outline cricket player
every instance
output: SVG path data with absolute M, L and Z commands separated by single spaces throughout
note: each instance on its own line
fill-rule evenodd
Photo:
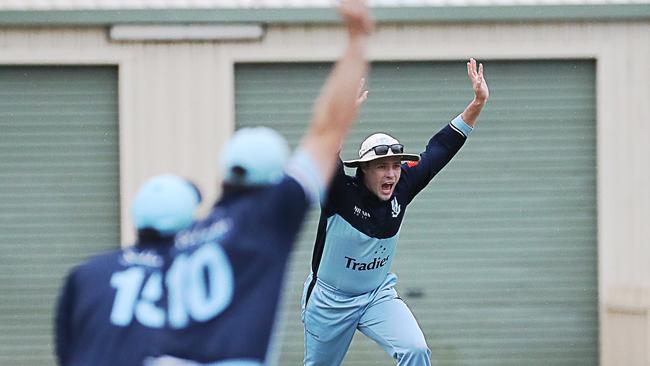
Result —
M 468 76 L 474 92 L 474 97 L 465 110 L 431 138 L 421 155 L 405 153 L 403 145 L 396 139 L 384 133 L 373 134 L 362 142 L 357 159 L 343 162 L 346 166 L 358 168 L 355 177 L 345 175 L 341 161 L 330 188 L 327 203 L 323 205 L 313 253 L 311 273 L 305 283 L 302 300 L 302 319 L 304 324 L 305 348 L 304 365 L 340 366 L 357 329 L 377 343 L 402 366 L 430 365 L 430 353 L 423 334 L 412 313 L 394 289 L 397 278 L 390 270 L 406 207 L 414 198 L 452 158 L 462 146 L 472 131 L 489 95 L 488 87 L 483 75 L 483 66 L 471 58 L 467 65 Z
M 137 243 L 131 247 L 102 254 L 92 258 L 73 269 L 69 274 L 61 291 L 55 314 L 55 340 L 58 363 L 62 366 L 141 366 L 147 357 L 158 355 L 156 340 L 165 325 L 164 314 L 159 309 L 166 301 L 162 295 L 162 275 L 169 264 L 169 255 L 177 232 L 192 225 L 194 211 L 202 198 L 196 186 L 184 179 L 173 175 L 161 175 L 149 179 L 141 187 L 136 195 L 132 208 L 134 224 L 138 231 Z
M 339 11 L 347 30 L 347 47 L 328 77 L 314 108 L 311 125 L 295 153 L 290 158 L 288 144 L 280 135 L 268 128 L 248 128 L 237 131 L 221 152 L 221 166 L 224 179 L 223 194 L 207 217 L 176 238 L 174 259 L 165 278 L 168 303 L 168 330 L 161 345 L 165 356 L 150 360 L 149 365 L 228 365 L 249 366 L 266 364 L 269 345 L 276 316 L 279 296 L 288 257 L 309 206 L 321 201 L 326 185 L 333 175 L 337 162 L 336 153 L 357 114 L 357 97 L 359 81 L 366 75 L 368 66 L 365 56 L 366 39 L 373 28 L 369 13 L 363 0 L 347 0 L 340 3 Z

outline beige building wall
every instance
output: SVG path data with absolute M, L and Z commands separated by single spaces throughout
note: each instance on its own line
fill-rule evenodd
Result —
M 482 59 L 539 59 L 588 58 L 597 60 L 598 212 L 601 366 L 650 366 L 650 227 L 647 223 L 650 215 L 650 22 L 610 23 L 457 24 L 437 25 L 380 25 L 372 41 L 369 54 L 373 60 L 431 60 L 464 59 L 472 56 Z M 11 28 L 0 31 L 0 64 L 106 64 L 119 66 L 121 208 L 123 241 L 128 244 L 133 238 L 128 207 L 136 187 L 149 175 L 170 171 L 192 178 L 203 188 L 208 202 L 216 197 L 219 176 L 215 168 L 219 148 L 234 129 L 233 65 L 238 62 L 321 61 L 333 60 L 341 50 L 343 34 L 336 27 L 318 26 L 308 27 L 270 26 L 263 41 L 242 43 L 111 43 L 104 28 L 50 29 Z M 485 70 L 489 81 L 489 60 Z

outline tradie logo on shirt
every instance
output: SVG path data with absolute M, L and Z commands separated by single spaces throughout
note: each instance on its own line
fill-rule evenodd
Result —
M 397 218 L 401 211 L 401 206 L 398 202 L 396 197 L 394 197 L 391 203 L 392 215 L 393 218 Z
M 359 271 L 364 271 L 369 270 L 378 269 L 385 266 L 390 256 L 387 256 L 383 258 L 379 257 L 374 258 L 371 262 L 363 263 L 365 262 L 359 262 L 354 258 L 349 257 L 345 256 L 346 260 L 346 268 Z

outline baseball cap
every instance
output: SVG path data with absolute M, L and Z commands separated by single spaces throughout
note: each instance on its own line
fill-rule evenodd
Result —
M 376 133 L 366 138 L 362 143 L 359 152 L 359 158 L 351 160 L 344 161 L 345 166 L 352 167 L 358 167 L 360 163 L 393 156 L 399 156 L 402 161 L 419 161 L 420 157 L 419 154 L 404 153 L 404 147 L 396 138 L 384 133 Z
M 287 142 L 281 135 L 272 129 L 265 127 L 257 127 L 253 128 L 244 128 L 237 130 L 223 148 L 219 158 L 225 183 L 248 186 L 258 186 L 278 183 L 283 178 L 285 166 L 289 158 L 290 150 Z
M 163 174 L 151 178 L 144 182 L 136 194 L 132 208 L 132 213 L 135 227 L 139 230 L 149 228 L 153 229 L 164 235 L 170 235 L 186 228 L 192 223 L 194 212 L 201 200 L 200 193 L 195 185 L 183 178 L 170 174 Z

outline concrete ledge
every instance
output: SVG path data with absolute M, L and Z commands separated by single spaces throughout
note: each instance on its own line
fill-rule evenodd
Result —
M 108 26 L 118 24 L 177 24 L 200 23 L 241 23 L 288 24 L 335 24 L 340 22 L 334 8 L 294 8 L 218 9 L 141 9 L 45 10 L 23 11 L 0 11 L 0 26 L 9 27 L 50 26 Z M 529 22 L 552 21 L 615 21 L 650 20 L 650 4 L 610 4 L 590 5 L 545 5 L 485 6 L 421 7 L 382 7 L 373 9 L 373 15 L 378 23 L 439 23 L 462 22 Z

